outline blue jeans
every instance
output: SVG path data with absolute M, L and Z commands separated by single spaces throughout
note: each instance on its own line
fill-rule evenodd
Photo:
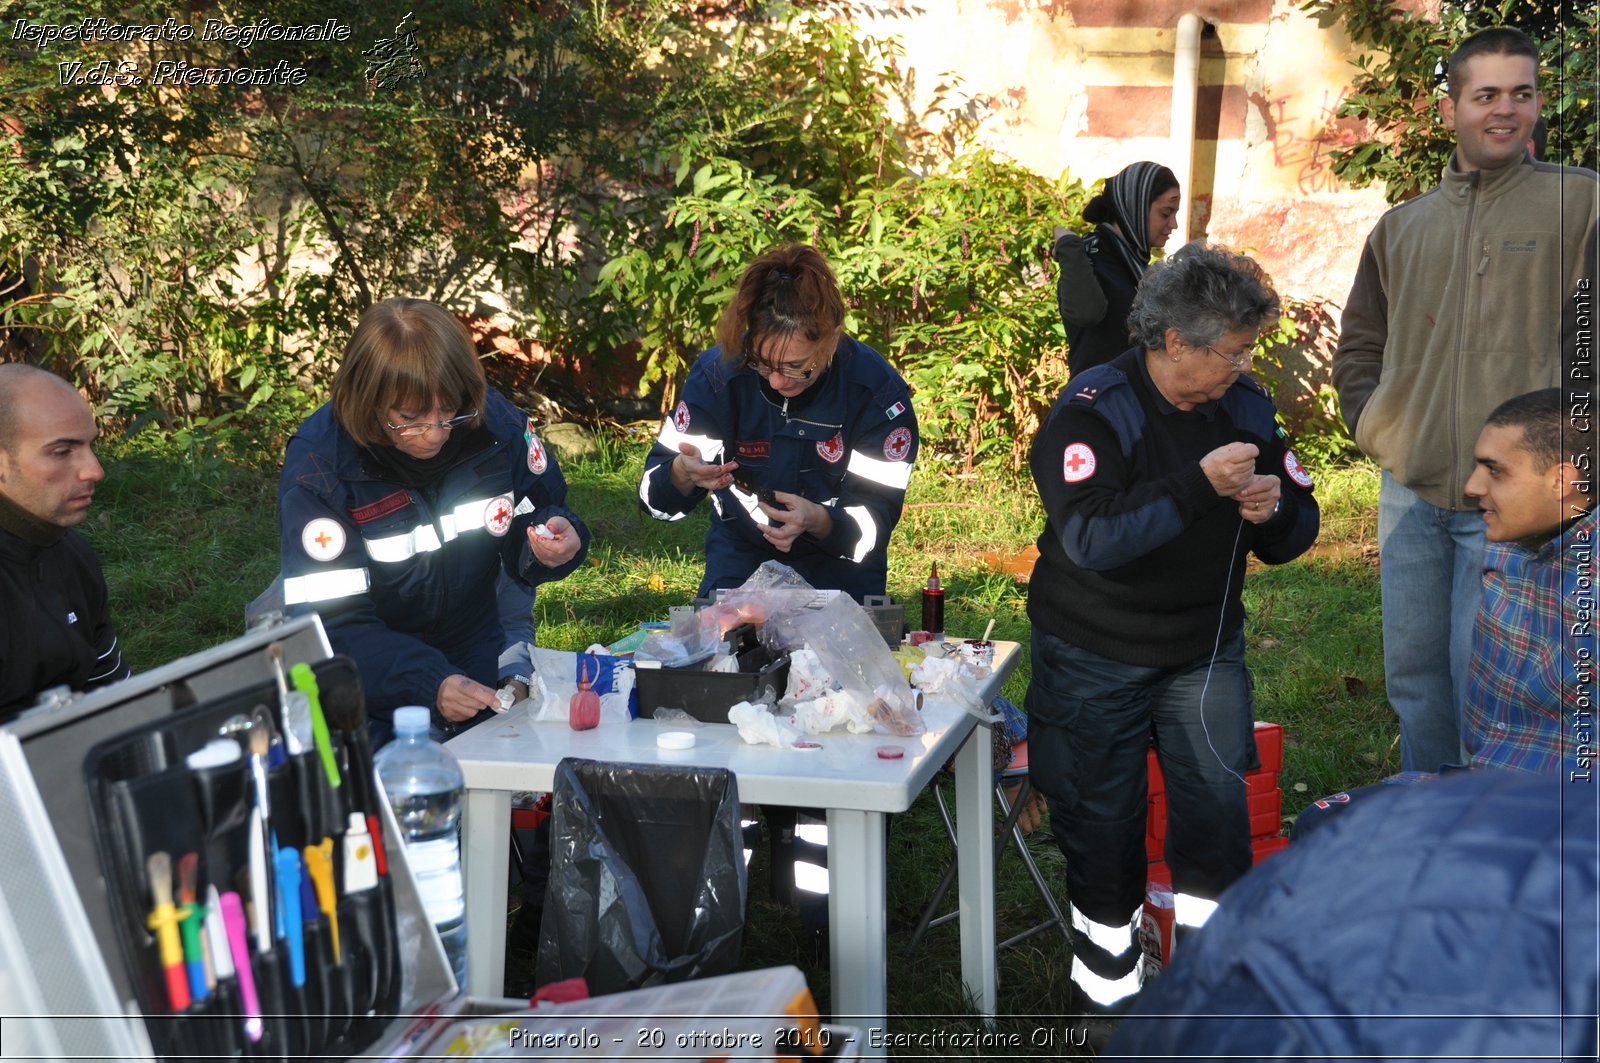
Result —
M 1424 501 L 1385 471 L 1382 475 L 1378 517 L 1381 575 L 1383 640 L 1387 696 L 1400 720 L 1402 771 L 1436 771 L 1443 765 L 1466 763 L 1461 737 L 1461 709 L 1471 656 L 1473 626 L 1481 597 L 1486 538 L 1481 512 L 1443 509 Z
M 1031 782 L 1048 797 L 1053 832 L 1066 858 L 1067 889 L 1072 906 L 1093 921 L 1108 925 L 1124 924 L 1143 901 L 1147 875 L 1145 840 L 1148 800 L 1147 757 L 1153 734 L 1168 793 L 1167 855 L 1175 891 L 1213 899 L 1252 866 L 1244 772 L 1259 765 L 1253 737 L 1253 703 L 1242 632 L 1224 640 L 1214 660 L 1209 655 L 1173 668 L 1134 666 L 1097 655 L 1034 628 L 1033 673 L 1027 693 Z M 1086 943 L 1074 939 L 1074 956 L 1084 954 Z M 1121 971 L 1101 971 L 1109 978 Z

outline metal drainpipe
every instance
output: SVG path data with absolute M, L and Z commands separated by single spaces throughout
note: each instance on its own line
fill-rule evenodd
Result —
M 1179 181 L 1182 195 L 1176 232 L 1185 243 L 1191 238 L 1190 221 L 1194 190 L 1193 181 L 1201 32 L 1204 22 L 1196 13 L 1185 13 L 1178 21 L 1173 75 L 1169 166 Z

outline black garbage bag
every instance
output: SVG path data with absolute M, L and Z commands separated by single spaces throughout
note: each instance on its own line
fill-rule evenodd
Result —
M 569 758 L 557 765 L 553 789 L 550 872 L 536 972 L 538 985 L 582 975 L 594 995 L 734 972 L 740 959 L 746 895 L 746 880 L 736 779 L 728 770 L 601 762 Z

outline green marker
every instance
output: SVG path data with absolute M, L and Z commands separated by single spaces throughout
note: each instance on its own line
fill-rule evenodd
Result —
M 319 690 L 312 669 L 308 664 L 303 662 L 293 665 L 290 671 L 290 677 L 295 689 L 307 694 L 310 705 L 314 744 L 322 760 L 330 785 L 336 788 L 341 785 L 341 777 L 332 748 L 327 722 L 320 704 Z

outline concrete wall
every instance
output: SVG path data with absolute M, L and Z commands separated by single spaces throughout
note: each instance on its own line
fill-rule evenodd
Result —
M 1166 163 L 1176 155 L 1170 137 L 1174 54 L 1179 16 L 1192 11 L 1205 21 L 1199 76 L 1194 179 L 1183 191 L 1192 206 L 1190 233 L 1257 255 L 1285 296 L 1343 303 L 1366 233 L 1385 206 L 1380 188 L 1348 189 L 1328 169 L 1328 149 L 1356 138 L 1361 131 L 1333 114 L 1350 78 L 1351 44 L 1340 29 L 1323 30 L 1291 0 L 912 0 L 905 15 L 872 27 L 874 32 L 899 36 L 923 103 L 948 71 L 961 77 L 966 90 L 994 105 L 979 134 L 983 144 L 1051 177 L 1065 170 L 1087 184 L 1142 158 Z M 1185 234 L 1177 233 L 1167 247 L 1174 251 Z

